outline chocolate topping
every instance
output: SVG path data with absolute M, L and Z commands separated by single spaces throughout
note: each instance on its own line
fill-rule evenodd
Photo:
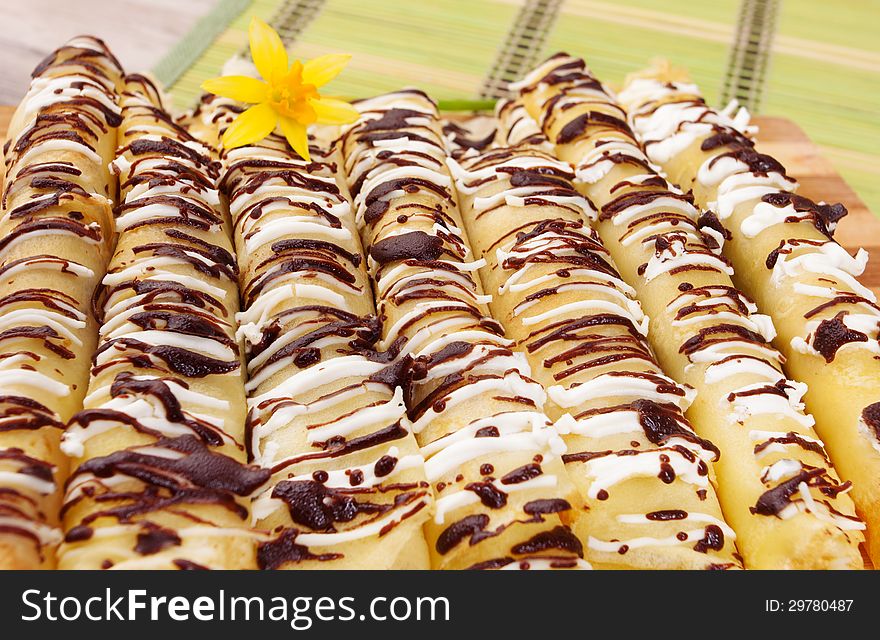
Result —
M 173 559 L 172 563 L 180 570 L 209 570 L 209 568 L 205 566 L 182 558 Z
M 731 232 L 725 228 L 715 213 L 711 211 L 705 211 L 700 216 L 698 220 L 698 226 L 701 230 L 708 228 L 713 230 L 722 236 L 726 240 L 731 240 L 733 236 Z M 704 233 L 704 239 L 707 245 L 711 249 L 720 249 L 717 240 L 710 235 Z
M 642 190 L 622 194 L 604 205 L 601 209 L 599 216 L 600 220 L 608 220 L 630 207 L 647 205 L 652 203 L 659 198 L 667 198 L 692 203 L 692 196 L 685 194 L 679 194 L 664 190 L 646 191 Z
M 873 431 L 874 437 L 880 442 L 880 401 L 867 406 L 862 410 L 861 417 L 866 426 Z
M 441 532 L 435 544 L 435 548 L 439 554 L 444 555 L 451 550 L 466 538 L 470 539 L 471 546 L 480 540 L 478 534 L 483 532 L 485 528 L 489 523 L 489 517 L 483 513 L 467 516 L 452 524 Z
M 590 111 L 578 115 L 563 126 L 556 138 L 556 144 L 566 144 L 574 141 L 586 131 L 589 126 L 606 128 L 618 131 L 632 138 L 633 134 L 628 125 L 624 120 L 601 112 Z
M 515 545 L 510 551 L 515 554 L 529 554 L 541 552 L 550 549 L 557 549 L 574 553 L 579 557 L 583 557 L 583 550 L 582 543 L 578 539 L 567 527 L 561 526 L 556 526 L 552 530 L 540 532 L 525 542 Z
M 638 412 L 640 423 L 648 440 L 657 445 L 664 445 L 673 438 L 681 438 L 689 442 L 697 444 L 703 448 L 714 453 L 716 460 L 720 455 L 719 449 L 709 441 L 701 438 L 683 425 L 680 411 L 676 405 L 670 403 L 662 404 L 646 399 L 640 399 L 629 403 L 631 407 Z
M 848 214 L 847 209 L 841 203 L 831 204 L 819 204 L 805 197 L 785 191 L 766 194 L 762 197 L 762 201 L 770 204 L 778 208 L 783 208 L 790 206 L 798 213 L 807 213 L 806 219 L 811 220 L 816 228 L 822 233 L 830 238 L 833 234 L 833 230 L 837 223 Z M 799 221 L 804 218 L 797 218 L 791 221 Z
M 754 142 L 738 131 L 734 129 L 725 127 L 703 140 L 700 147 L 702 151 L 710 151 L 723 146 L 750 147 L 754 147 Z
M 672 509 L 674 510 L 660 510 L 647 513 L 645 517 L 649 520 L 654 521 L 661 521 L 682 520 L 688 518 L 688 513 L 683 510 Z
M 145 531 L 137 534 L 135 550 L 142 555 L 150 555 L 158 553 L 168 547 L 175 546 L 179 546 L 182 542 L 181 538 L 173 531 L 156 526 L 151 526 Z
M 357 501 L 354 496 L 342 490 L 330 488 L 315 481 L 281 481 L 273 488 L 272 497 L 286 502 L 291 517 L 294 522 L 315 531 L 335 531 L 335 524 L 341 522 L 350 522 L 360 514 L 377 514 L 387 512 L 393 505 L 383 505 Z
M 507 503 L 507 494 L 497 489 L 492 482 L 473 482 L 465 485 L 464 489 L 473 492 L 479 497 L 482 504 L 487 507 L 494 509 L 498 509 L 504 507 Z
M 367 132 L 403 129 L 414 126 L 409 123 L 409 118 L 424 119 L 431 117 L 424 112 L 410 109 L 398 108 L 392 108 L 384 111 L 379 118 L 372 119 L 365 122 L 359 129 L 360 132 Z
M 543 472 L 539 464 L 531 463 L 513 470 L 504 475 L 501 479 L 501 484 L 516 484 L 524 482 L 542 474 Z
M 132 338 L 121 338 L 107 342 L 96 351 L 96 356 L 107 350 L 118 346 L 122 346 L 162 360 L 172 372 L 179 374 L 185 377 L 200 378 L 210 375 L 222 375 L 238 369 L 240 365 L 240 360 L 225 361 L 202 355 L 198 353 L 179 347 L 164 345 L 151 345 Z
M 778 436 L 772 437 L 754 447 L 754 454 L 757 455 L 770 446 L 775 443 L 786 445 L 790 444 L 794 444 L 807 451 L 810 451 L 818 454 L 827 460 L 827 455 L 822 445 L 815 441 L 806 439 L 794 432 L 788 432 L 783 436 Z
M 754 507 L 750 507 L 750 512 L 756 514 L 778 516 L 781 511 L 791 503 L 791 496 L 798 492 L 800 483 L 805 483 L 809 486 L 817 480 L 822 481 L 826 472 L 823 468 L 804 469 L 795 476 L 783 482 L 762 494 Z
M 388 455 L 384 455 L 374 464 L 374 474 L 378 477 L 383 477 L 389 475 L 395 468 L 398 462 L 397 458 Z
M 822 355 L 826 362 L 830 363 L 834 360 L 838 350 L 846 344 L 856 342 L 868 342 L 868 336 L 861 332 L 847 327 L 843 320 L 847 312 L 840 312 L 834 318 L 821 321 L 815 331 L 812 343 L 813 348 Z
M 473 344 L 461 341 L 453 341 L 446 345 L 441 349 L 428 356 L 421 356 L 413 362 L 412 371 L 412 376 L 413 380 L 421 380 L 426 378 L 431 368 L 441 364 L 450 360 L 458 359 L 472 351 L 476 347 Z
M 227 456 L 212 451 L 194 436 L 185 435 L 175 438 L 158 440 L 150 447 L 169 450 L 183 455 L 177 459 L 142 453 L 135 450 L 123 450 L 101 457 L 92 458 L 82 463 L 74 475 L 90 473 L 100 478 L 108 478 L 117 474 L 128 476 L 140 480 L 146 484 L 172 490 L 188 486 L 232 493 L 239 496 L 251 496 L 271 475 L 269 470 L 246 466 Z
M 55 230 L 88 239 L 97 243 L 102 237 L 100 228 L 87 226 L 77 221 L 65 218 L 42 218 L 23 222 L 6 234 L 0 241 L 0 253 L 4 250 L 14 241 L 23 235 L 45 231 Z
M 451 200 L 451 195 L 446 188 L 427 179 L 411 176 L 404 176 L 383 182 L 372 189 L 364 201 L 368 208 L 363 219 L 369 224 L 374 223 L 389 208 L 389 202 L 382 199 L 395 191 L 402 190 L 408 193 L 415 193 L 423 189 L 433 192 L 445 200 Z M 374 205 L 378 206 L 378 210 L 371 209 Z
M 257 552 L 257 559 L 259 568 L 268 570 L 277 569 L 287 563 L 298 563 L 311 560 L 320 561 L 329 561 L 342 558 L 342 554 L 337 553 L 313 554 L 304 546 L 296 543 L 296 538 L 299 532 L 294 529 L 286 529 L 279 537 L 272 541 L 259 544 Z
M 750 172 L 757 176 L 765 177 L 772 173 L 776 173 L 786 178 L 785 169 L 777 160 L 770 156 L 765 154 L 760 154 L 750 147 L 738 147 L 730 151 L 717 155 L 709 163 L 709 168 L 713 167 L 717 162 L 726 157 L 732 158 L 747 165 Z
M 422 231 L 415 231 L 398 235 L 390 236 L 374 244 L 370 249 L 370 256 L 377 262 L 384 265 L 395 261 L 407 259 L 426 260 L 436 260 L 443 254 L 443 242 L 441 238 L 430 235 Z
M 524 505 L 523 509 L 527 514 L 534 515 L 554 513 L 565 511 L 572 509 L 571 505 L 567 500 L 561 499 L 540 499 L 528 502 Z
M 64 430 L 65 426 L 54 412 L 35 400 L 26 397 L 7 395 L 2 395 L 0 399 L 0 433 L 18 430 L 35 430 L 47 427 Z
M 168 421 L 186 426 L 204 442 L 212 446 L 218 446 L 223 444 L 223 436 L 217 430 L 207 423 L 187 416 L 184 412 L 179 401 L 166 382 L 160 379 L 139 379 L 127 372 L 122 372 L 116 376 L 111 386 L 111 397 L 117 397 L 127 395 L 150 395 L 158 399 L 165 411 L 165 416 Z M 181 381 L 176 382 L 186 388 L 186 384 Z
M 742 326 L 728 323 L 720 323 L 715 325 L 702 328 L 697 333 L 686 340 L 679 348 L 679 352 L 689 356 L 713 344 L 721 343 L 736 340 L 762 345 L 767 343 L 763 336 Z M 723 334 L 731 334 L 726 336 Z
M 66 534 L 64 540 L 67 543 L 74 543 L 88 540 L 93 537 L 94 531 L 91 527 L 84 525 L 78 525 L 71 528 Z
M 694 550 L 701 553 L 706 553 L 710 550 L 719 551 L 724 548 L 724 535 L 722 530 L 718 525 L 710 524 L 705 529 L 704 537 L 693 546 Z

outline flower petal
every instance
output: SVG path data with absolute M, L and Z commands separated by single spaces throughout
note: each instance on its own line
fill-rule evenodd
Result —
M 288 69 L 288 57 L 284 45 L 276 31 L 262 20 L 254 16 L 249 26 L 249 34 L 250 50 L 254 63 L 262 77 L 270 83 L 284 76 Z
M 318 99 L 313 99 L 309 101 L 317 116 L 317 122 L 321 124 L 337 125 L 348 124 L 357 120 L 359 116 L 359 112 L 349 103 L 342 100 L 332 98 L 322 97 Z
M 327 54 L 310 60 L 305 63 L 303 71 L 303 82 L 319 87 L 324 85 L 332 80 L 341 72 L 352 56 L 348 54 Z
M 281 129 L 291 147 L 306 161 L 310 161 L 307 131 L 306 127 L 292 118 L 280 117 L 280 123 Z
M 240 114 L 223 134 L 222 143 L 225 149 L 230 149 L 254 143 L 268 136 L 274 129 L 277 123 L 278 117 L 274 109 L 266 103 L 253 106 Z
M 216 95 L 247 103 L 258 103 L 265 100 L 268 88 L 267 84 L 255 78 L 247 76 L 224 76 L 205 81 L 201 86 L 203 90 Z

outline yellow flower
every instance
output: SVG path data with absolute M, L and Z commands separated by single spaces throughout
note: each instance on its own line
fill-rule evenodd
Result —
M 255 143 L 269 135 L 278 125 L 293 149 L 305 160 L 310 160 L 306 127 L 312 124 L 347 124 L 357 119 L 359 112 L 343 100 L 320 96 L 318 89 L 336 77 L 350 60 L 350 55 L 328 54 L 303 63 L 298 59 L 288 66 L 288 56 L 280 37 L 270 26 L 254 16 L 249 27 L 250 50 L 255 65 L 264 81 L 248 76 L 223 76 L 202 83 L 202 90 L 221 96 L 253 105 L 238 116 L 225 132 L 222 139 L 223 146 L 228 149 Z

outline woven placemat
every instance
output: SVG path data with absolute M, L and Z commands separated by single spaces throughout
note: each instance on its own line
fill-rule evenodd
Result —
M 731 47 L 725 80 L 721 95 L 722 103 L 734 99 L 754 112 L 759 110 L 767 76 L 773 42 L 776 32 L 780 0 L 742 0 L 735 37 Z
M 733 96 L 763 113 L 787 116 L 804 128 L 875 211 L 880 211 L 880 49 L 867 0 L 789 0 L 714 0 L 708 3 L 691 0 L 440 0 L 417 2 L 395 0 L 219 0 L 217 7 L 155 68 L 179 107 L 189 107 L 197 100 L 203 80 L 217 75 L 228 58 L 246 52 L 248 23 L 252 14 L 265 19 L 280 31 L 293 55 L 306 58 L 331 52 L 353 53 L 349 67 L 327 90 L 345 98 L 363 97 L 408 86 L 419 86 L 451 110 L 485 108 L 492 103 L 473 100 L 501 96 L 506 83 L 547 53 L 562 50 L 585 57 L 596 74 L 615 86 L 630 72 L 644 67 L 654 56 L 668 58 L 674 65 L 687 68 L 710 102 L 717 104 Z
M 225 63 L 232 57 L 242 52 L 247 47 L 247 28 L 252 16 L 257 16 L 270 22 L 289 0 L 218 0 L 217 5 L 195 25 L 193 29 L 154 67 L 153 72 L 171 95 L 175 105 L 181 108 L 192 107 L 201 93 L 200 85 L 206 79 L 217 76 Z

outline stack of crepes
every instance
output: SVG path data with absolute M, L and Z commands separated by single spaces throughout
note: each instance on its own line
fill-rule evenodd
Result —
M 312 130 L 305 160 L 278 134 L 239 148 L 223 149 L 221 136 L 244 107 L 227 99 L 207 98 L 185 119 L 172 118 L 150 79 L 124 73 L 100 40 L 77 37 L 41 64 L 9 130 L 0 237 L 0 566 L 13 568 L 618 569 L 858 568 L 865 524 L 875 561 L 880 424 L 879 307 L 858 279 L 867 256 L 850 256 L 831 237 L 844 208 L 804 199 L 779 162 L 755 150 L 747 113 L 709 109 L 695 87 L 646 73 L 632 79 L 619 98 L 591 74 L 582 60 L 556 54 L 523 79 L 493 115 L 444 120 L 427 94 L 405 90 L 356 102 L 357 122 Z

